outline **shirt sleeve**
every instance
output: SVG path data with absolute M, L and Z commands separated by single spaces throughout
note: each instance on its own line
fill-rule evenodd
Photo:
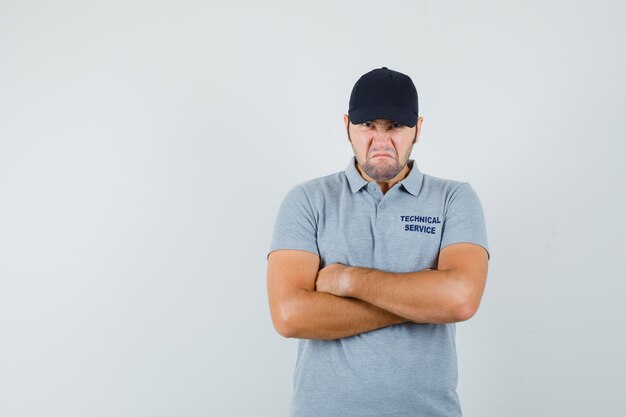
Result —
M 490 259 L 485 220 L 481 203 L 477 195 L 469 183 L 463 183 L 453 191 L 448 199 L 444 213 L 444 221 L 440 249 L 452 244 L 465 242 L 479 245 L 485 248 Z
M 268 252 L 268 256 L 273 251 L 283 249 L 305 250 L 313 253 L 319 256 L 320 255 L 317 243 L 317 222 L 315 214 L 305 190 L 302 186 L 296 186 L 287 193 L 280 206 L 276 217 L 271 241 Z

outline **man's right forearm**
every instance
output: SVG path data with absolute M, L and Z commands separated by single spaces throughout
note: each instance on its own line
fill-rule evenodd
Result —
M 354 298 L 340 297 L 322 292 L 302 290 L 283 305 L 283 335 L 287 337 L 307 339 L 336 339 L 355 335 L 395 324 L 407 322 L 408 320 L 366 302 Z

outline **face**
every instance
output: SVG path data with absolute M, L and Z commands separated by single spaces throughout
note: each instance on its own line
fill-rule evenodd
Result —
M 388 181 L 393 179 L 401 173 L 406 166 L 414 144 L 417 142 L 421 128 L 422 118 L 418 118 L 417 124 L 412 128 L 390 120 L 380 119 L 369 121 L 356 125 L 349 121 L 348 115 L 344 115 L 344 120 L 348 134 L 348 138 L 351 144 L 358 164 L 362 171 L 373 180 L 380 181 Z

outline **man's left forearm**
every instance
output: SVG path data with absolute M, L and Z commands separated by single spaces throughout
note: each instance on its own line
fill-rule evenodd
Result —
M 379 270 L 355 267 L 347 267 L 345 271 L 347 275 L 347 282 L 344 295 L 360 299 L 416 323 L 449 323 L 467 320 L 474 314 L 477 307 L 470 305 L 469 288 L 463 277 L 454 271 L 446 270 L 428 270 L 406 273 L 390 273 Z

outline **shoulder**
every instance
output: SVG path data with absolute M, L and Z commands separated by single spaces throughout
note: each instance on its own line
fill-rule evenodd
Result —
M 306 199 L 311 203 L 330 197 L 339 193 L 347 185 L 347 181 L 344 170 L 335 173 L 312 179 L 299 183 L 292 187 L 288 192 L 286 198 Z
M 336 173 L 316 178 L 299 183 L 289 189 L 283 199 L 279 209 L 279 218 L 292 218 L 302 216 L 310 220 L 312 224 L 318 221 L 321 213 L 326 205 L 328 201 L 337 201 L 345 182 L 345 176 L 343 172 Z
M 446 195 L 450 195 L 456 193 L 465 188 L 471 188 L 471 186 L 468 182 L 452 179 L 438 177 L 431 175 L 427 174 L 423 174 L 423 187 L 424 191 L 429 192 Z
M 479 197 L 470 183 L 465 181 L 443 178 L 424 174 L 423 191 L 427 199 L 433 199 L 443 203 L 445 214 L 451 206 L 464 209 L 470 206 L 480 205 Z

